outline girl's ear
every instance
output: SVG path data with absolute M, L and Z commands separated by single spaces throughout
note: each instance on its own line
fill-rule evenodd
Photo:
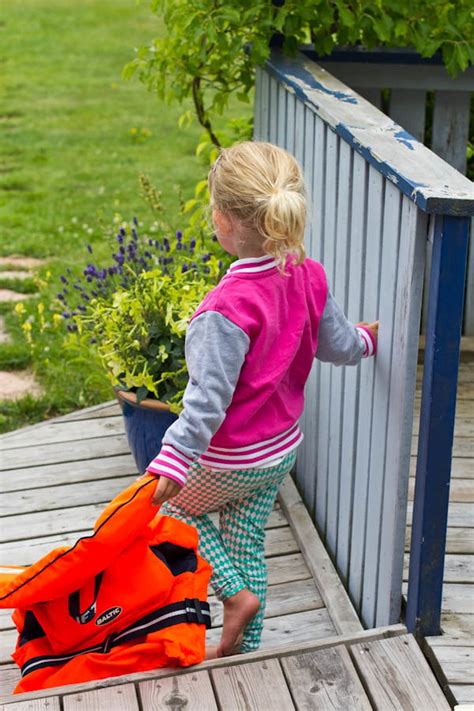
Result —
M 230 236 L 233 232 L 233 224 L 231 218 L 226 214 L 222 212 L 218 209 L 214 208 L 212 212 L 212 218 L 217 232 L 218 232 L 225 237 Z

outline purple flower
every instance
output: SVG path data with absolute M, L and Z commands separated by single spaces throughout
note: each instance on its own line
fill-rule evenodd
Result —
M 116 267 L 112 266 L 108 268 L 108 272 L 111 276 L 116 273 L 117 269 Z
M 98 292 L 96 290 L 92 290 L 91 293 L 91 294 L 93 297 L 97 297 L 98 296 Z
M 196 239 L 193 238 L 190 242 L 190 249 L 194 249 L 196 245 Z
M 136 216 L 133 217 L 133 223 L 136 225 L 134 226 L 138 226 L 138 220 Z
M 74 332 L 78 330 L 76 325 L 74 324 L 67 324 L 67 330 L 70 332 Z
M 176 245 L 176 250 L 181 250 L 183 246 L 182 243 L 178 242 Z
M 65 298 L 63 294 L 58 292 L 57 297 L 60 301 L 64 301 L 64 297 Z
M 61 275 L 60 278 L 61 282 L 65 284 L 68 284 L 69 283 L 67 278 L 63 275 Z
M 179 241 L 181 241 L 182 237 L 182 233 L 179 229 L 176 233 L 176 239 Z
M 138 239 L 138 235 L 136 230 L 134 229 L 136 228 L 132 228 L 131 233 L 132 231 L 132 237 L 134 241 L 137 241 Z
M 120 244 L 122 244 L 124 240 L 124 236 L 120 233 L 119 233 L 116 238 L 117 242 Z
M 61 313 L 62 317 L 66 319 L 70 318 L 71 314 L 69 312 L 65 311 Z
M 210 254 L 208 253 L 202 255 L 202 260 L 204 263 L 210 260 Z
M 91 245 L 89 244 L 88 243 L 87 248 L 89 252 L 90 253 L 92 254 L 93 253 L 93 249 Z
M 188 271 L 189 269 L 189 267 L 187 263 L 183 263 L 182 267 L 182 271 L 183 273 Z
M 87 274 L 86 281 L 89 283 L 91 283 L 93 280 L 92 276 L 88 275 Z
M 82 294 L 82 299 L 88 302 L 89 300 L 90 302 L 90 297 L 85 293 Z
M 124 228 L 122 226 L 119 231 L 119 234 L 123 236 L 127 235 L 126 234 L 126 232 Z
M 218 265 L 219 268 L 222 268 L 223 266 L 223 261 L 221 260 L 219 260 Z
M 80 303 L 77 307 L 78 310 L 82 312 L 85 312 L 86 311 L 86 307 L 81 304 Z
M 122 246 L 120 246 L 119 249 L 120 254 L 125 254 L 125 248 Z M 130 248 L 131 247 L 127 248 L 130 249 Z

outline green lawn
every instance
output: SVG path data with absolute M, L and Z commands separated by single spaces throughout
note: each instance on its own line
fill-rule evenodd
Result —
M 43 282 L 41 299 L 48 307 L 59 290 L 59 276 L 68 266 L 78 274 L 87 261 L 86 244 L 93 244 L 96 259 L 107 252 L 101 225 L 111 225 L 117 212 L 127 221 L 134 215 L 147 221 L 152 215 L 139 193 L 138 176 L 143 171 L 161 192 L 167 218 L 178 227 L 179 223 L 177 185 L 189 198 L 204 169 L 194 155 L 200 129 L 196 124 L 183 130 L 177 127 L 178 116 L 191 105 L 166 107 L 137 80 L 126 82 L 121 79 L 122 68 L 133 56 L 134 48 L 163 32 L 145 2 L 137 5 L 135 0 L 9 0 L 0 11 L 0 39 L 2 66 L 0 77 L 0 152 L 3 158 L 0 168 L 0 256 L 19 254 L 49 259 L 48 265 L 39 272 Z M 13 345 L 0 346 L 0 366 L 4 370 L 32 366 L 46 389 L 46 396 L 35 402 L 30 397 L 16 403 L 0 402 L 0 432 L 112 397 L 98 364 L 75 359 L 62 351 L 60 335 L 45 334 L 40 338 L 33 353 L 29 354 L 12 308 L 1 307 L 15 341 Z M 26 308 L 36 314 L 37 301 L 33 298 Z

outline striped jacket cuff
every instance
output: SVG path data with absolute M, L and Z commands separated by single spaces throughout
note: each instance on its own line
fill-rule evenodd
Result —
M 193 460 L 180 452 L 170 445 L 163 445 L 158 455 L 150 463 L 146 469 L 148 473 L 157 476 L 163 476 L 172 479 L 181 486 L 185 485 L 189 469 L 193 462 Z
M 363 326 L 356 326 L 358 331 L 363 340 L 365 348 L 362 356 L 363 358 L 375 355 L 377 347 L 376 340 L 374 336 L 371 331 Z

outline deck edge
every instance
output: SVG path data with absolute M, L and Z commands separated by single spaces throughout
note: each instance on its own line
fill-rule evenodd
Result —
M 136 683 L 162 677 L 170 677 L 188 673 L 192 671 L 202 671 L 234 665 L 246 664 L 255 661 L 262 661 L 269 658 L 280 657 L 354 643 L 373 641 L 407 634 L 406 626 L 399 624 L 368 630 L 363 630 L 357 634 L 346 634 L 327 638 L 304 644 L 286 645 L 269 649 L 207 661 L 190 667 L 165 668 L 119 676 L 72 685 L 60 686 L 47 689 L 19 694 L 12 694 L 0 697 L 0 710 L 4 706 L 6 711 L 10 703 L 54 696 L 61 696 L 130 683 Z
M 336 630 L 341 634 L 356 634 L 364 629 L 335 568 L 320 538 L 316 528 L 300 496 L 292 477 L 288 476 L 280 489 L 279 496 L 280 503 L 310 571 L 317 584 L 321 596 Z

